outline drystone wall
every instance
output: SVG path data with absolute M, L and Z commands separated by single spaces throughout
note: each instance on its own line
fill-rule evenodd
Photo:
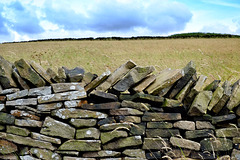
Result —
M 29 160 L 42 159 L 49 160 L 53 159 L 60 160 L 95 160 L 99 159 L 120 160 L 171 159 L 205 159 L 240 160 L 240 80 L 232 84 L 227 81 L 222 83 L 218 79 L 207 85 L 204 83 L 207 77 L 202 75 L 197 76 L 194 63 L 190 62 L 182 69 L 167 69 L 158 73 L 152 66 L 144 67 L 138 66 L 131 60 L 122 65 L 112 73 L 108 71 L 99 76 L 85 71 L 79 67 L 72 69 L 60 67 L 57 74 L 51 69 L 45 70 L 34 61 L 28 62 L 22 59 L 17 61 L 13 64 L 0 57 L 0 159 L 16 159 Z

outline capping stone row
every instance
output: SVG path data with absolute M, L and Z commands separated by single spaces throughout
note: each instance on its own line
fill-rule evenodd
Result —
M 201 75 L 197 77 L 195 66 L 193 62 L 189 62 L 184 68 L 175 70 L 167 69 L 153 75 L 154 67 L 140 67 L 130 60 L 111 73 L 108 71 L 99 76 L 85 71 L 79 67 L 73 69 L 59 68 L 57 74 L 51 69 L 45 70 L 35 62 L 28 62 L 22 59 L 13 64 L 0 57 L 0 159 L 14 159 L 33 160 L 37 159 L 90 160 L 102 159 L 121 160 L 162 159 L 166 158 L 179 159 L 186 156 L 190 159 L 228 159 L 240 159 L 240 81 L 231 84 L 227 81 L 220 85 L 220 80 L 215 80 L 205 87 L 206 76 Z

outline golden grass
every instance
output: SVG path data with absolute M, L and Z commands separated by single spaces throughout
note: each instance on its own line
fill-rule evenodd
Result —
M 159 71 L 160 71 L 166 68 L 182 68 L 192 59 L 196 64 L 198 73 L 208 76 L 208 80 L 209 82 L 214 79 L 229 80 L 233 82 L 240 78 L 240 39 L 167 39 L 165 40 L 134 40 L 112 41 L 62 41 L 40 42 L 20 43 L 4 44 L 0 44 L 0 55 L 11 62 L 13 62 L 22 58 L 29 60 L 34 60 L 42 65 L 46 70 L 49 66 L 55 70 L 59 67 L 64 66 L 69 68 L 73 68 L 77 66 L 81 66 L 86 70 L 99 75 L 108 69 L 113 71 L 127 60 L 131 59 L 139 65 L 143 66 L 152 65 Z

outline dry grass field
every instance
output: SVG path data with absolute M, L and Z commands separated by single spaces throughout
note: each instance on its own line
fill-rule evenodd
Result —
M 73 68 L 77 66 L 81 66 L 87 71 L 94 73 L 100 74 L 108 69 L 112 72 L 123 63 L 128 60 L 131 59 L 139 65 L 143 66 L 152 65 L 155 67 L 158 72 L 166 68 L 172 68 L 174 69 L 183 67 L 191 60 L 196 63 L 198 73 L 208 76 L 208 80 L 209 82 L 214 79 L 229 80 L 233 82 L 240 78 L 240 39 L 235 38 L 229 39 L 222 39 L 173 39 L 151 40 L 133 40 L 111 41 L 60 41 L 38 42 L 20 43 L 0 44 L 0 55 L 11 62 L 23 58 L 27 60 L 34 60 L 42 65 L 46 70 L 49 66 L 55 70 L 59 67 L 64 66 L 69 68 Z

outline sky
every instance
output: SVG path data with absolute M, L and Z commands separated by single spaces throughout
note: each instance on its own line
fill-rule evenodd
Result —
M 63 38 L 107 37 L 117 36 L 121 37 L 144 36 L 165 36 L 179 33 L 196 32 L 202 32 L 235 34 L 240 35 L 240 0 L 0 0 L 0 42 L 24 41 L 40 39 Z

